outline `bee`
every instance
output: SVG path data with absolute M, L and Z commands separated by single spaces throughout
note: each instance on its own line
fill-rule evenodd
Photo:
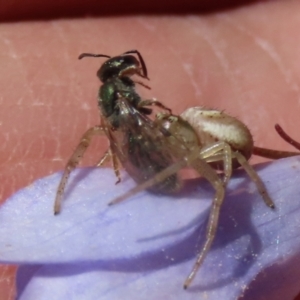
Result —
M 131 76 L 136 75 L 144 79 L 148 79 L 146 64 L 137 49 L 126 52 L 119 56 L 111 57 L 107 55 L 84 53 L 80 55 L 79 59 L 86 57 L 104 57 L 108 58 L 98 70 L 97 75 L 102 83 L 98 93 L 98 104 L 100 112 L 100 124 L 90 128 L 83 135 L 78 145 L 67 163 L 56 194 L 54 209 L 55 215 L 60 212 L 62 198 L 70 173 L 78 164 L 84 153 L 95 135 L 105 135 L 109 141 L 109 148 L 98 165 L 102 164 L 107 157 L 111 157 L 114 170 L 119 183 L 120 179 L 118 162 L 120 162 L 131 177 L 139 184 L 156 177 L 156 175 L 179 161 L 183 167 L 189 165 L 183 153 L 190 153 L 189 146 L 180 140 L 180 149 L 175 152 L 174 145 L 169 137 L 171 133 L 149 117 L 152 113 L 151 106 L 156 106 L 171 115 L 171 110 L 159 102 L 153 99 L 141 99 L 135 89 L 135 83 L 148 87 L 143 83 L 132 80 Z M 177 173 L 173 172 L 170 176 L 160 179 L 146 189 L 155 193 L 164 194 L 176 193 L 182 187 L 182 182 Z M 218 201 L 222 200 L 224 196 L 224 190 L 222 182 L 214 170 L 207 164 L 199 158 L 197 170 L 201 175 L 209 180 L 216 190 Z M 138 58 L 131 54 L 136 54 Z
M 112 57 L 107 55 L 101 54 L 82 53 L 79 57 L 79 59 L 86 57 L 104 57 L 109 58 L 101 66 L 97 72 L 97 76 L 103 84 L 100 87 L 98 94 L 98 105 L 100 112 L 100 124 L 90 128 L 83 135 L 77 147 L 67 163 L 57 191 L 54 208 L 54 213 L 58 214 L 60 210 L 62 197 L 71 171 L 77 166 L 92 139 L 96 135 L 106 135 L 110 145 L 103 158 L 98 165 L 101 165 L 107 157 L 111 157 L 114 170 L 119 182 L 120 180 L 118 161 L 120 161 L 125 169 L 133 179 L 139 183 L 152 177 L 172 163 L 172 157 L 164 148 L 162 140 L 163 134 L 155 127 L 153 123 L 147 116 L 153 112 L 150 106 L 155 105 L 167 111 L 171 110 L 156 100 L 142 100 L 135 90 L 135 84 L 137 83 L 149 88 L 148 86 L 141 82 L 132 80 L 130 76 L 135 75 L 148 80 L 147 70 L 146 65 L 140 53 L 136 50 L 131 50 L 126 52 L 119 56 Z M 176 175 L 172 175 L 163 182 L 152 188 L 161 192 L 165 192 L 178 189 L 178 180 Z M 133 55 L 137 55 L 138 59 Z

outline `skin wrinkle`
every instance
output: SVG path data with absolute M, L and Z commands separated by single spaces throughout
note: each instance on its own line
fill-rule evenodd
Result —
M 137 20 L 138 23 L 145 28 L 148 32 L 155 33 L 156 33 L 157 29 L 158 28 L 154 25 L 152 25 L 150 24 L 152 23 L 145 21 L 149 19 L 147 19 L 143 17 L 138 17 Z
M 200 91 L 192 75 L 192 69 L 189 73 L 189 71 L 186 66 L 192 67 L 194 65 L 191 63 L 184 63 L 183 60 L 186 57 L 182 58 L 179 54 L 178 50 L 173 48 L 171 44 L 170 44 L 166 41 L 165 37 L 163 38 L 159 35 L 156 36 L 159 38 L 160 43 L 162 43 L 163 47 L 169 49 L 174 56 L 175 56 L 177 61 L 182 61 L 182 63 L 178 65 L 182 67 L 183 74 L 184 73 L 188 75 L 189 82 L 191 86 L 195 91 L 195 99 L 199 99 L 199 98 L 202 94 L 201 89 Z M 143 27 L 149 32 L 151 32 L 151 34 L 155 34 L 157 30 L 156 31 L 156 26 L 153 26 L 153 28 L 149 28 L 143 19 L 139 18 L 138 20 Z M 189 22 L 186 20 L 181 20 L 182 23 L 189 25 Z
M 232 25 L 232 27 L 253 39 L 254 45 L 256 45 L 265 52 L 274 63 L 283 77 L 283 78 L 292 91 L 299 93 L 299 87 L 296 81 L 292 75 L 293 73 L 289 68 L 284 65 L 281 55 L 277 52 L 275 48 L 270 41 L 261 37 L 256 32 L 255 34 L 248 29 L 243 26 L 240 22 L 235 21 L 227 14 L 221 14 L 216 17 Z M 299 99 L 299 97 L 296 98 Z
M 187 75 L 190 80 L 192 86 L 195 91 L 195 97 L 196 99 L 201 97 L 203 95 L 201 89 L 199 89 L 199 86 L 194 79 L 193 73 L 194 67 L 193 69 L 193 64 L 189 63 L 182 63 L 183 68 Z
M 193 56 L 191 56 L 189 60 L 191 62 L 186 62 L 183 60 L 188 59 L 184 56 L 183 58 L 178 56 L 178 51 L 172 47 L 170 47 L 171 51 L 175 54 L 179 61 L 182 61 L 181 65 L 184 73 L 186 74 L 190 84 L 194 91 L 194 98 L 197 99 L 201 99 L 201 95 L 202 97 L 203 95 L 201 88 L 199 88 L 200 84 L 201 83 L 197 84 L 197 83 L 194 78 L 195 78 L 193 75 L 194 68 L 193 67 L 194 63 Z M 188 19 L 189 18 L 182 20 L 183 23 L 189 27 L 190 27 L 190 23 Z
M 195 92 L 194 94 L 194 98 L 199 100 L 199 96 L 203 95 L 202 94 L 198 87 L 198 86 L 193 77 L 192 70 L 191 71 L 193 64 L 191 63 L 186 63 L 182 60 L 185 59 L 186 59 L 186 57 L 182 58 L 179 54 L 178 50 L 173 48 L 172 45 L 167 42 L 166 41 L 163 37 L 159 37 L 160 41 L 165 45 L 177 59 L 177 61 L 179 61 L 182 63 L 178 65 L 182 67 L 183 74 L 186 74 L 189 80 L 188 82 L 192 85 L 191 86 Z M 180 21 L 184 24 L 181 26 L 185 25 L 187 25 L 190 27 L 189 21 L 186 19 Z M 187 67 L 190 67 L 190 70 L 187 69 Z M 192 61 L 192 54 L 190 58 Z
M 14 58 L 12 59 L 16 59 L 17 57 L 11 44 L 11 42 L 8 38 L 7 39 L 3 33 L 2 41 L 3 39 L 3 44 L 6 46 L 7 50 L 5 53 L 10 53 L 10 56 Z M 10 162 L 13 158 L 13 154 L 16 152 L 14 147 L 14 149 L 9 152 L 10 153 L 9 156 L 5 156 L 6 159 L 5 159 L 1 161 L 1 165 L 4 165 Z M 2 142 L 3 148 L 5 148 L 5 145 L 9 143 L 10 138 L 8 133 L 5 132 L 2 136 L 3 136 L 5 140 L 6 141 Z
M 172 53 L 177 59 L 179 61 L 183 61 L 181 62 L 183 63 L 179 64 L 182 68 L 183 71 L 187 76 L 191 85 L 191 86 L 195 92 L 194 94 L 195 94 L 194 98 L 197 99 L 199 99 L 202 94 L 201 89 L 200 91 L 196 83 L 193 76 L 193 64 L 191 63 L 186 63 L 182 60 L 186 58 L 185 57 L 183 58 L 178 55 L 178 51 L 176 51 L 173 47 L 169 46 L 168 47 Z M 184 22 L 187 23 L 188 25 L 188 22 Z M 192 56 L 191 59 L 189 60 L 192 60 Z
M 257 33 L 253 33 L 248 29 L 243 26 L 240 22 L 236 21 L 227 14 L 219 14 L 218 18 L 222 19 L 228 23 L 232 25 L 232 27 L 248 36 L 253 39 L 255 45 L 265 53 L 270 59 L 274 64 L 283 78 L 289 88 L 289 91 L 293 91 L 293 92 L 299 104 L 299 87 L 296 82 L 293 75 L 292 77 L 293 72 L 284 66 L 283 61 L 278 53 L 272 45 L 265 39 L 258 37 Z M 288 121 L 279 115 L 277 123 L 284 124 Z M 264 117 L 261 107 L 258 112 L 263 119 Z M 253 123 L 252 128 L 255 129 L 259 127 L 256 123 L 250 122 Z M 265 115 L 269 112 L 264 107 Z M 245 118 L 247 124 L 247 119 Z
M 227 68 L 228 66 L 225 60 L 225 65 L 224 63 L 224 59 L 222 59 L 225 58 L 221 53 L 221 56 L 219 60 L 220 61 L 222 66 L 224 66 L 223 69 L 225 69 L 225 73 L 227 74 L 229 79 L 233 82 L 234 86 L 237 87 L 237 83 L 236 81 L 232 81 L 232 76 L 227 72 Z M 256 122 L 247 122 L 247 116 L 244 120 L 246 124 L 251 124 L 251 128 L 253 132 L 258 131 L 259 126 L 258 126 Z M 216 16 L 216 17 L 221 20 L 226 20 L 231 18 L 228 14 L 220 14 Z M 253 40 L 253 44 L 256 45 L 266 53 L 265 49 L 261 47 L 261 44 L 258 44 L 253 34 L 252 33 L 251 37 Z M 272 59 L 276 65 L 276 66 L 279 70 L 279 71 L 283 72 L 282 75 L 287 83 L 285 76 L 283 68 L 280 68 L 280 65 L 279 65 Z M 265 118 L 267 111 L 267 110 L 262 111 L 260 108 L 259 113 L 261 119 Z M 245 107 L 247 106 L 247 101 L 244 101 L 245 109 L 247 111 L 249 110 Z M 207 40 L 207 41 L 212 47 L 213 49 L 213 43 Z M 239 95 L 243 95 L 240 88 L 236 89 L 240 91 Z M 219 51 L 214 51 L 218 58 Z M 240 32 L 244 33 L 244 32 L 240 30 Z M 284 122 L 280 123 L 283 124 L 286 122 L 282 123 Z M 267 52 L 267 54 L 271 54 L 269 53 Z
M 45 138 L 44 140 L 41 136 L 38 140 L 38 142 L 41 148 L 39 152 L 39 157 L 41 158 L 45 156 L 46 150 L 46 143 Z
M 8 133 L 4 133 L 3 135 L 2 133 L 2 143 L 0 143 L 4 146 L 1 148 L 5 149 L 5 145 L 9 143 L 9 135 Z M 9 156 L 5 156 L 6 160 L 1 160 L 1 161 L 0 165 L 4 165 L 12 160 L 12 155 L 11 155 L 15 150 L 15 148 L 10 151 L 10 155 Z
M 299 91 L 299 87 L 296 82 L 291 75 L 292 73 L 289 69 L 284 66 L 283 61 L 280 55 L 277 53 L 275 48 L 266 40 L 265 40 L 258 37 L 254 41 L 267 53 L 277 66 L 279 70 L 282 74 L 286 82 L 290 87 L 293 90 L 298 93 Z
M 208 27 L 205 21 L 201 19 L 194 17 L 188 17 L 188 21 L 189 19 L 193 32 L 198 36 L 202 37 L 202 39 L 208 45 L 219 62 L 221 68 L 224 72 L 226 74 L 226 78 L 230 81 L 232 85 L 232 89 L 234 89 L 240 97 L 243 97 L 243 94 L 239 88 L 238 79 L 231 70 L 229 61 L 224 54 L 221 47 L 218 47 L 218 40 L 213 37 L 213 32 L 210 28 L 206 34 L 204 29 Z M 217 36 L 219 33 L 220 26 L 218 23 Z M 200 22 L 201 26 L 198 26 Z
M 72 105 L 77 105 L 81 110 L 80 118 L 85 118 L 85 125 L 83 126 L 76 123 L 72 122 L 70 126 L 71 128 L 69 137 L 72 142 L 73 148 L 75 147 L 77 142 L 84 131 L 95 123 L 95 119 L 99 123 L 98 111 L 96 102 L 97 94 L 97 90 L 98 88 L 97 83 L 92 85 L 94 85 L 94 95 L 93 99 L 85 97 L 82 94 L 81 87 L 76 82 L 81 79 L 81 74 L 70 72 L 68 73 L 72 75 L 67 79 L 72 82 L 69 96 L 67 101 L 71 101 Z M 85 62 L 81 62 L 76 61 L 78 57 L 73 57 L 70 60 L 70 55 L 66 54 L 68 57 L 68 61 L 72 60 L 75 63 L 79 63 L 83 64 Z M 58 143 L 59 149 L 62 146 Z M 94 109 L 91 108 L 92 104 L 94 107 Z M 96 59 L 96 64 L 99 63 Z M 93 117 L 95 114 L 97 117 Z M 88 109 L 83 109 L 86 107 Z M 66 126 L 66 123 L 63 124 Z M 63 113 L 62 116 L 63 119 Z
M 51 26 L 54 30 L 55 34 L 58 38 L 62 45 L 61 49 L 64 50 L 59 54 L 62 55 L 64 58 L 64 60 L 69 61 L 70 61 L 70 58 L 69 51 L 67 51 L 68 44 L 67 39 L 67 37 L 65 33 L 64 35 L 64 31 L 62 27 L 57 22 L 53 21 L 51 22 Z
M 53 133 L 48 136 L 52 137 L 52 145 L 54 145 L 54 157 L 51 161 L 56 160 L 60 161 L 63 160 L 60 154 L 58 153 L 62 153 L 61 148 L 61 146 L 59 142 L 58 133 L 56 132 L 57 128 L 56 126 L 50 126 L 50 128 L 51 132 Z M 47 115 L 46 113 L 45 120 L 46 124 L 50 124 L 52 123 L 51 120 L 50 112 L 49 110 Z M 45 140 L 44 142 L 46 143 Z M 42 158 L 44 157 L 43 155 Z M 60 159 L 57 159 L 58 158 Z
M 27 69 L 24 65 L 24 62 L 27 58 L 27 56 L 18 56 L 17 54 L 18 52 L 14 49 L 16 49 L 13 44 L 13 42 L 6 38 L 5 41 L 5 43 L 8 47 L 8 51 L 6 52 L 13 56 L 12 57 L 16 60 L 15 64 L 16 63 L 15 67 L 18 67 L 19 71 L 18 74 L 21 75 L 22 79 L 25 81 L 24 85 L 28 87 L 27 91 L 32 98 L 36 98 L 34 97 L 34 93 L 31 87 L 30 81 L 27 80 Z M 28 118 L 29 120 L 31 119 L 29 118 Z
M 74 57 L 71 58 L 69 47 L 68 48 L 69 42 L 68 36 L 69 35 L 65 34 L 65 29 L 60 24 L 52 20 L 51 25 L 55 32 L 55 36 L 57 36 L 62 44 L 62 53 L 63 59 L 71 64 L 73 61 L 76 62 Z M 76 84 L 71 84 L 72 88 L 68 91 L 69 96 L 68 99 L 72 99 L 72 103 L 78 104 L 78 106 L 82 104 L 83 97 L 79 97 L 80 87 Z M 75 128 L 72 130 L 70 130 L 70 140 L 75 141 L 78 139 L 78 134 L 80 134 L 80 128 Z M 66 79 L 70 82 L 74 83 L 78 77 L 72 72 L 67 72 L 68 78 Z M 58 140 L 56 144 L 57 145 L 55 155 L 57 157 L 59 157 L 58 153 L 60 153 L 61 146 Z M 85 127 L 87 128 L 91 125 L 90 118 L 90 114 L 84 114 L 87 118 L 86 125 Z M 59 73 L 57 73 L 58 82 L 59 80 Z M 61 86 L 69 87 L 65 84 Z M 51 124 L 51 121 L 47 124 Z
M 4 283 L 8 284 L 14 279 L 12 278 L 7 276 L 7 271 L 10 271 L 10 267 L 8 266 L 2 266 L 1 270 L 2 270 L 0 277 L 0 282 L 6 282 Z M 11 288 L 11 290 L 9 290 L 9 299 L 13 299 L 14 292 Z
M 15 156 L 16 157 L 17 157 L 17 153 L 16 155 L 17 150 L 15 149 L 18 147 L 18 143 L 16 146 L 17 147 L 12 149 L 12 151 L 10 153 L 9 157 L 8 155 L 6 162 L 5 160 L 1 162 L 1 165 L 6 165 L 6 164 L 11 162 Z M 8 138 L 6 142 L 8 142 L 9 139 Z

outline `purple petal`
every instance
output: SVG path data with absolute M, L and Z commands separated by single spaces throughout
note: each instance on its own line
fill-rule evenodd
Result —
M 208 184 L 199 185 L 199 181 L 191 187 L 192 191 L 187 195 L 183 193 L 176 198 L 166 197 L 155 197 L 146 192 L 140 194 L 127 201 L 111 207 L 107 205 L 109 201 L 136 184 L 129 178 L 125 178 L 124 183 L 114 186 L 115 180 L 112 170 L 94 169 L 82 169 L 74 172 L 61 212 L 58 216 L 53 216 L 53 201 L 61 173 L 37 181 L 33 184 L 19 192 L 4 204 L 0 211 L 0 221 L 3 225 L 0 229 L 0 244 L 1 254 L 0 261 L 6 263 L 34 263 L 32 264 L 78 262 L 102 260 L 106 261 L 127 258 L 139 255 L 143 256 L 149 253 L 160 256 L 161 248 L 169 248 L 181 255 L 177 243 L 183 248 L 187 245 L 194 245 L 197 241 L 189 236 L 199 224 L 199 213 L 209 207 L 212 190 Z M 204 195 L 206 200 L 200 200 L 198 195 Z M 194 250 L 190 249 L 189 256 L 193 256 Z M 190 238 L 189 244 L 181 242 Z M 163 238 L 158 237 L 163 234 Z
M 45 296 L 38 299 L 60 298 L 85 299 L 195 299 L 203 299 L 236 299 L 245 292 L 246 299 L 262 299 L 275 289 L 277 293 L 271 299 L 293 299 L 299 289 L 300 240 L 299 235 L 300 211 L 299 158 L 292 158 L 257 167 L 276 205 L 276 209 L 272 210 L 265 206 L 254 185 L 242 171 L 236 172 L 230 184 L 221 214 L 217 237 L 208 256 L 188 291 L 182 291 L 183 281 L 193 265 L 196 249 L 201 246 L 205 233 L 203 223 L 206 219 L 213 192 L 209 185 L 199 180 L 190 181 L 181 195 L 176 198 L 166 197 L 155 197 L 146 192 L 109 209 L 105 204 L 135 184 L 129 178 L 115 188 L 112 172 L 108 170 L 79 170 L 70 185 L 61 215 L 54 217 L 52 213 L 53 198 L 59 178 L 57 174 L 42 180 L 16 194 L 0 210 L 0 245 L 2 262 L 18 262 L 34 264 L 47 264 L 36 267 L 24 266 L 19 275 L 19 287 L 20 299 L 33 299 L 38 291 Z M 108 193 L 107 186 L 114 189 Z M 250 286 L 249 292 L 244 290 Z M 57 296 L 53 297 L 54 289 Z

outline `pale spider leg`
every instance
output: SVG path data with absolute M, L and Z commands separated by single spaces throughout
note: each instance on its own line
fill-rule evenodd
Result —
M 223 160 L 223 168 L 224 176 L 223 181 L 225 186 L 227 186 L 228 182 L 232 175 L 232 150 L 229 144 L 225 142 L 217 142 L 215 143 L 210 145 L 202 148 L 201 151 L 200 157 L 206 161 L 207 163 L 211 162 L 220 161 L 220 156 L 222 157 L 221 160 Z M 220 151 L 222 151 L 222 154 L 219 154 Z
M 219 218 L 220 213 L 220 209 L 222 205 L 224 197 L 224 189 L 223 191 L 223 195 L 219 195 L 220 199 L 216 195 L 213 201 L 213 204 L 210 212 L 209 219 L 207 227 L 206 239 L 201 251 L 197 256 L 196 262 L 195 262 L 191 272 L 190 273 L 186 279 L 184 283 L 184 289 L 187 289 L 193 280 L 197 272 L 201 266 L 212 245 L 213 242 L 216 234 Z
M 138 105 L 138 107 L 148 106 L 152 105 L 150 106 L 154 105 L 158 107 L 167 111 L 170 115 L 172 114 L 172 110 L 160 102 L 154 99 L 145 99 L 141 101 L 140 101 Z
M 117 184 L 122 181 L 121 180 L 120 174 L 118 160 L 117 162 L 116 156 L 113 151 L 112 151 L 110 147 L 104 154 L 97 165 L 95 166 L 99 167 L 104 164 L 107 159 L 111 157 L 112 158 L 112 162 L 115 175 L 117 178 L 117 180 L 115 184 Z
M 278 159 L 283 158 L 300 155 L 300 153 L 289 151 L 282 151 L 264 148 L 254 146 L 253 149 L 252 154 L 263 157 L 271 159 Z M 295 147 L 300 150 L 294 143 L 298 143 L 290 139 L 288 140 L 284 138 L 285 142 L 286 141 Z M 281 134 L 280 136 L 283 138 L 283 137 Z M 300 148 L 300 143 L 299 146 Z
M 54 207 L 54 214 L 58 214 L 60 211 L 62 198 L 65 188 L 67 182 L 70 174 L 73 169 L 77 166 L 83 155 L 86 150 L 90 144 L 92 137 L 96 135 L 103 134 L 103 127 L 99 126 L 94 126 L 86 131 L 82 137 L 79 144 L 78 145 L 69 160 L 64 170 L 64 172 L 57 190 Z
M 184 283 L 184 289 L 187 289 L 193 280 L 197 272 L 201 266 L 204 260 L 210 249 L 215 237 L 218 225 L 220 210 L 224 199 L 225 193 L 225 189 L 224 184 L 213 169 L 213 174 L 210 170 L 211 167 L 201 159 L 197 159 L 191 162 L 191 166 L 195 169 L 212 184 L 216 191 L 213 201 L 209 216 L 206 233 L 206 239 L 201 251 L 197 256 L 196 261 L 193 266 L 192 270 L 186 279 Z M 203 173 L 204 169 L 207 172 Z M 209 172 L 209 178 L 207 175 Z
M 202 167 L 203 171 L 201 173 L 199 168 L 196 170 L 214 186 L 214 181 L 221 181 L 214 169 L 208 165 L 205 161 L 199 158 L 199 150 L 198 148 L 193 151 L 186 157 L 173 164 L 154 176 L 154 177 L 146 181 L 131 189 L 127 192 L 117 197 L 107 204 L 109 205 L 113 205 L 118 203 L 134 195 L 139 192 L 151 187 L 159 183 L 186 166 L 191 165 L 193 168 L 193 161 L 198 160 L 202 163 Z
M 287 134 L 282 128 L 279 124 L 275 124 L 275 129 L 280 136 L 282 138 L 288 143 L 292 145 L 297 149 L 300 150 L 300 143 L 296 141 Z
M 230 151 L 231 153 L 229 157 L 231 159 L 235 157 L 238 161 L 240 165 L 244 168 L 248 175 L 255 184 L 258 190 L 267 206 L 272 207 L 270 208 L 275 208 L 275 206 L 273 202 L 267 192 L 266 188 L 264 184 L 256 172 L 249 163 L 243 155 L 237 151 L 236 152 L 232 152 L 231 148 L 230 147 Z M 202 150 L 201 153 L 201 158 L 205 159 L 207 163 L 220 160 L 222 159 L 223 156 L 223 160 L 225 154 L 213 156 L 214 155 L 208 155 L 204 156 Z M 232 168 L 231 160 L 229 164 Z M 221 147 L 217 144 L 217 148 Z M 206 149 L 204 149 L 204 154 L 206 151 Z M 230 172 L 230 176 L 228 179 L 232 176 Z M 225 163 L 224 161 L 224 165 L 225 167 Z M 224 166 L 224 170 L 225 172 L 225 168 Z
M 108 203 L 109 206 L 113 205 L 125 200 L 130 197 L 161 182 L 162 181 L 186 166 L 187 164 L 185 160 L 182 160 L 178 162 L 164 169 L 164 170 L 157 174 L 152 178 L 140 184 L 119 196 L 114 199 Z
M 254 182 L 266 205 L 273 209 L 275 208 L 275 204 L 274 203 L 270 197 L 263 182 L 256 172 L 249 163 L 243 155 L 237 151 L 233 153 L 233 157 L 235 157 L 239 163 L 244 169 L 253 182 Z

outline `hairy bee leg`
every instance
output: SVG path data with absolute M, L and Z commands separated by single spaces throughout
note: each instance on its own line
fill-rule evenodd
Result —
M 268 193 L 264 184 L 260 177 L 259 177 L 257 173 L 242 154 L 238 152 L 233 152 L 233 157 L 235 157 L 239 163 L 244 169 L 248 175 L 255 184 L 266 205 L 273 209 L 275 208 L 275 205 Z
M 116 178 L 117 176 L 117 181 L 114 183 L 117 184 L 121 182 L 121 181 L 119 165 L 119 163 L 117 159 L 117 157 L 113 150 L 110 147 L 110 154 L 112 158 L 113 167 Z
M 146 99 L 141 101 L 140 101 L 138 105 L 138 107 L 149 106 L 155 105 L 156 106 L 167 111 L 170 115 L 172 114 L 172 110 L 160 102 L 154 99 Z
M 82 137 L 79 144 L 78 145 L 69 160 L 64 170 L 64 172 L 60 182 L 58 188 L 56 195 L 54 206 L 54 214 L 58 214 L 60 212 L 61 206 L 61 202 L 62 198 L 65 188 L 67 182 L 70 174 L 73 169 L 77 166 L 83 155 L 86 150 L 90 144 L 92 138 L 96 135 L 103 134 L 104 130 L 101 126 L 94 126 L 86 131 Z
M 300 150 L 300 143 L 296 141 L 287 134 L 282 128 L 279 124 L 275 124 L 275 129 L 280 136 L 282 138 L 288 143 L 295 147 L 296 149 Z
M 108 150 L 106 150 L 104 154 L 101 158 L 100 160 L 96 165 L 97 167 L 101 167 L 111 155 L 110 150 L 109 148 Z
M 300 153 L 296 152 L 288 151 L 284 151 L 276 150 L 254 146 L 253 149 L 252 154 L 263 157 L 271 159 L 277 159 L 295 156 L 300 155 Z M 299 146 L 298 144 L 299 148 L 297 148 L 297 142 L 293 140 L 289 139 L 283 139 L 295 147 L 300 150 L 300 143 Z M 282 134 L 281 137 L 283 138 Z
M 110 147 L 104 154 L 97 165 L 95 166 L 99 167 L 103 165 L 107 159 L 112 158 L 112 162 L 115 175 L 117 178 L 117 180 L 115 184 L 117 184 L 122 181 L 121 180 L 120 174 L 118 160 L 117 162 L 116 156 L 111 149 Z

